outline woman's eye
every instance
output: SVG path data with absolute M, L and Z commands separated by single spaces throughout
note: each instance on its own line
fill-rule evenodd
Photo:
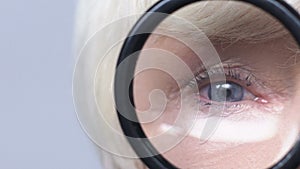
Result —
M 209 101 L 218 102 L 238 102 L 246 100 L 254 100 L 255 98 L 254 94 L 253 94 L 242 86 L 234 82 L 217 82 L 215 83 L 209 84 L 201 88 L 199 88 L 199 93 L 201 98 L 208 99 Z
M 231 102 L 235 102 L 243 100 L 244 95 L 244 91 L 243 87 L 235 83 L 229 82 L 227 83 L 215 83 L 208 86 L 208 89 L 207 94 L 209 99 L 213 101 L 220 102 L 228 101 Z

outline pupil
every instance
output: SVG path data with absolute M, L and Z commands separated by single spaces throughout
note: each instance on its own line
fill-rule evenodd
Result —
M 227 89 L 226 92 L 226 98 L 230 98 L 231 94 L 232 94 L 231 91 L 232 90 Z
M 235 83 L 231 82 L 226 82 L 228 83 L 216 83 L 212 84 L 209 86 L 208 95 L 209 99 L 213 101 L 220 102 L 228 101 L 231 102 L 235 102 L 243 100 L 244 94 L 244 92 L 243 87 Z

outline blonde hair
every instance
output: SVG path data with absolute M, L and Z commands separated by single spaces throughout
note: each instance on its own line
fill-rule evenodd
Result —
M 81 78 L 74 79 L 74 100 L 86 104 L 83 106 L 76 106 L 76 110 L 79 115 L 79 119 L 88 134 L 96 143 L 101 142 L 110 146 L 115 145 L 107 150 L 98 149 L 101 155 L 100 159 L 105 168 L 112 169 L 125 168 L 136 169 L 147 168 L 139 159 L 124 157 L 124 153 L 134 154 L 125 137 L 116 136 L 113 131 L 121 132 L 121 130 L 115 110 L 113 98 L 113 81 L 115 70 L 116 62 L 122 43 L 116 45 L 114 49 L 105 56 L 103 54 L 104 50 L 108 50 L 106 45 L 116 33 L 115 30 L 109 30 L 105 32 L 100 32 L 101 39 L 94 38 L 99 31 L 107 25 L 125 16 L 133 16 L 134 19 L 128 20 L 129 23 L 123 25 L 117 29 L 124 34 L 128 33 L 131 27 L 141 14 L 159 0 L 80 0 L 78 5 L 75 35 L 75 44 L 76 54 L 80 56 L 76 65 L 82 68 L 81 72 L 77 72 Z M 231 2 L 224 2 L 212 5 L 208 5 L 208 1 L 203 3 L 187 7 L 174 14 L 189 20 L 202 30 L 209 37 L 214 40 L 229 43 L 240 41 L 247 41 L 253 43 L 258 43 L 265 40 L 273 39 L 284 36 L 287 32 L 274 20 L 269 17 L 261 17 L 261 13 L 251 8 L 240 8 L 241 3 L 235 5 Z M 163 27 L 166 31 L 173 31 L 172 26 L 174 23 L 166 21 Z M 295 8 L 299 9 L 300 5 L 299 0 L 288 0 Z M 114 153 L 106 152 L 110 149 L 114 149 Z M 94 94 L 92 95 L 84 94 L 87 91 Z M 95 67 L 97 72 L 94 77 Z M 186 32 L 185 33 L 191 34 L 194 32 Z M 93 43 L 88 44 L 92 39 Z M 250 23 L 257 23 L 254 25 Z

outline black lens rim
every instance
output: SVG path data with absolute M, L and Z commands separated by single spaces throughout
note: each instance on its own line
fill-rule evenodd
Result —
M 155 148 L 147 138 L 141 126 L 138 122 L 135 110 L 130 107 L 134 105 L 133 92 L 133 85 L 129 85 L 129 94 L 126 85 L 134 76 L 134 72 L 138 56 L 137 54 L 136 58 L 126 65 L 126 69 L 123 71 L 116 71 L 115 76 L 114 91 L 117 115 L 122 129 L 130 144 L 136 153 L 148 168 L 153 169 L 170 169 L 177 168 L 173 165 L 161 155 L 157 151 Z M 129 56 L 136 52 L 141 50 L 146 42 L 150 34 L 144 34 L 136 35 L 140 32 L 151 32 L 166 18 L 158 18 L 153 17 L 153 13 L 158 13 L 170 14 L 185 6 L 193 3 L 208 0 L 161 0 L 150 8 L 137 22 L 130 32 L 125 41 L 122 48 L 118 59 L 116 68 Z M 263 10 L 278 19 L 290 32 L 300 46 L 300 14 L 283 0 L 235 0 L 251 4 Z M 299 166 L 300 162 L 300 137 L 295 145 L 283 159 L 270 168 L 275 169 L 293 169 Z M 128 100 L 128 96 L 132 104 L 124 108 L 124 100 Z M 122 110 L 126 110 L 128 111 L 120 113 L 118 107 L 123 107 Z M 130 120 L 123 116 L 124 113 L 131 117 L 131 120 Z M 148 153 L 150 157 L 140 157 Z M 133 119 L 137 122 L 130 121 Z

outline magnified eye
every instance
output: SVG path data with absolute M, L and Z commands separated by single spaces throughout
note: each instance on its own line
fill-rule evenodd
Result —
M 240 101 L 242 100 L 244 95 L 244 91 L 242 87 L 240 85 L 233 83 L 217 83 L 210 85 L 208 91 L 208 95 L 210 100 L 221 102 L 224 101 L 228 101 L 233 102 Z
M 257 80 L 250 78 L 253 77 L 250 71 L 242 70 L 241 68 L 231 69 L 226 68 L 223 72 L 218 69 L 214 70 L 212 76 L 213 80 L 208 80 L 210 79 L 207 72 L 200 73 L 191 81 L 189 85 L 197 94 L 200 100 L 206 102 L 216 102 L 214 103 L 223 102 L 233 102 L 252 101 L 256 101 L 259 97 L 259 91 L 263 92 L 259 85 L 254 84 Z M 226 80 L 222 80 L 218 78 L 222 74 L 223 74 Z M 215 75 L 217 78 L 214 78 Z
M 188 7 L 174 14 L 186 18 L 194 24 L 190 24 L 169 17 L 158 25 L 139 54 L 133 86 L 134 104 L 139 123 L 151 144 L 165 159 L 175 166 L 170 168 L 196 169 L 200 168 L 207 169 L 237 168 L 241 169 L 256 168 L 269 168 L 283 158 L 298 139 L 299 131 L 299 116 L 294 106 L 298 90 L 298 65 L 294 67 L 297 57 L 298 45 L 285 27 L 268 15 L 248 4 L 241 4 L 235 1 L 207 1 L 203 7 L 195 2 L 195 12 Z M 217 16 L 220 7 L 227 7 Z M 227 11 L 237 18 L 227 17 Z M 133 144 L 137 150 L 141 147 Z M 129 111 L 129 116 L 134 111 Z M 244 8 L 245 14 L 241 13 Z
M 224 101 L 233 102 L 237 102 L 250 99 L 254 99 L 255 97 L 254 95 L 242 86 L 234 82 L 215 82 L 217 83 L 209 84 L 207 85 L 202 88 L 199 89 L 200 97 L 204 97 L 206 99 L 217 102 L 226 102 Z

